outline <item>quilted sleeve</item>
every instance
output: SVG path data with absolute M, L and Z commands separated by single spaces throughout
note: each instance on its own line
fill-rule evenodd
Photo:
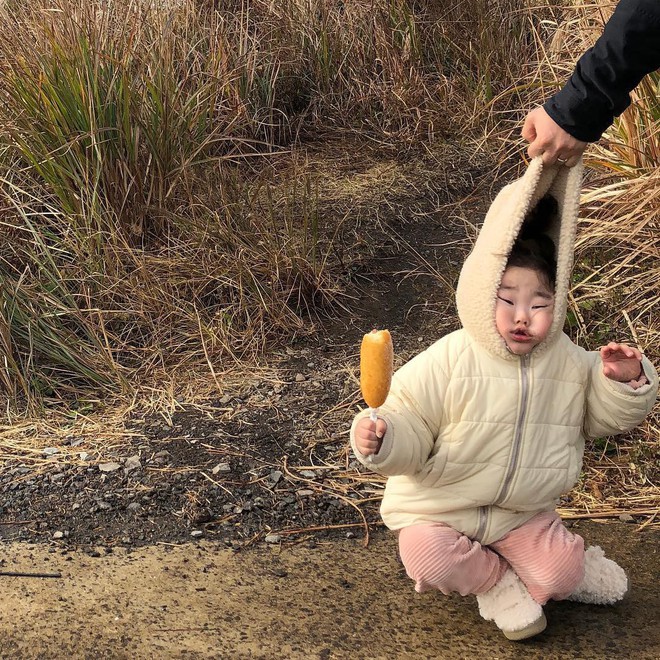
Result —
M 658 390 L 658 374 L 649 360 L 643 356 L 642 367 L 649 383 L 635 390 L 626 384 L 614 381 L 605 377 L 602 373 L 602 363 L 598 352 L 585 353 L 591 365 L 590 378 L 588 387 L 584 430 L 586 435 L 592 438 L 623 433 L 639 425 L 649 413 L 655 404 Z

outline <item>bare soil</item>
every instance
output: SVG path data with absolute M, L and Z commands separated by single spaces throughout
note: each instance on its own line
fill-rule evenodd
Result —
M 191 658 L 382 659 L 401 658 L 457 660 L 478 657 L 505 659 L 576 660 L 640 659 L 655 660 L 660 656 L 660 631 L 657 618 L 660 602 L 657 588 L 659 535 L 655 532 L 636 533 L 634 525 L 582 522 L 575 529 L 595 544 L 599 544 L 627 570 L 633 584 L 628 598 L 614 607 L 600 607 L 567 602 L 549 603 L 545 609 L 549 628 L 542 634 L 524 643 L 508 642 L 492 624 L 480 619 L 474 597 L 416 594 L 396 556 L 396 540 L 378 530 L 367 548 L 358 538 L 289 545 L 259 545 L 237 553 L 215 542 L 151 545 L 132 550 L 121 548 L 94 558 L 81 551 L 55 551 L 44 544 L 11 543 L 3 547 L 4 567 L 27 571 L 60 571 L 61 578 L 0 577 L 3 595 L 0 601 L 0 658 L 47 660 L 64 657 L 91 659 Z

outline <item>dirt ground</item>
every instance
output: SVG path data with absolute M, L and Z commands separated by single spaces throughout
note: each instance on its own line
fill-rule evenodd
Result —
M 359 659 L 426 658 L 456 659 L 477 657 L 602 660 L 611 658 L 653 660 L 660 657 L 659 597 L 656 582 L 660 570 L 659 533 L 635 531 L 635 525 L 582 523 L 575 529 L 622 564 L 631 578 L 632 588 L 626 600 L 610 608 L 564 602 L 547 605 L 548 630 L 527 643 L 508 642 L 494 627 L 479 617 L 474 599 L 415 593 L 397 558 L 394 538 L 379 532 L 366 549 L 361 541 L 344 539 L 311 545 L 266 546 L 235 552 L 211 542 L 147 546 L 128 552 L 124 548 L 94 558 L 83 552 L 52 553 L 42 544 L 10 544 L 4 548 L 4 567 L 17 571 L 61 572 L 61 578 L 2 577 L 0 642 L 1 658 L 225 658 Z
M 352 211 L 369 244 L 355 249 L 346 276 L 351 282 L 344 305 L 327 318 L 310 318 L 314 331 L 273 346 L 259 367 L 242 372 L 206 400 L 180 401 L 170 416 L 135 411 L 117 427 L 84 434 L 79 423 L 51 438 L 34 433 L 25 439 L 25 451 L 16 450 L 20 442 L 1 439 L 3 468 L 0 472 L 0 540 L 53 543 L 56 547 L 135 547 L 160 541 L 178 543 L 200 537 L 237 549 L 262 542 L 266 536 L 313 528 L 319 539 L 344 535 L 349 528 L 362 536 L 365 523 L 378 523 L 378 497 L 384 480 L 369 474 L 351 457 L 347 443 L 349 423 L 362 404 L 358 378 L 360 340 L 373 327 L 388 327 L 394 337 L 397 367 L 457 324 L 451 291 L 465 251 L 465 226 L 443 206 L 470 193 L 483 169 L 473 162 L 437 177 L 437 160 L 420 161 L 418 156 L 398 160 L 362 154 L 357 162 L 344 147 L 333 162 L 325 153 L 319 172 L 334 172 L 325 187 L 320 213 L 336 218 Z M 455 164 L 461 156 L 459 151 L 450 153 Z M 308 168 L 317 168 L 312 154 Z M 469 201 L 459 211 L 468 214 Z
M 577 529 L 627 568 L 634 586 L 628 600 L 610 609 L 559 602 L 547 607 L 549 630 L 532 642 L 513 644 L 479 617 L 474 599 L 415 593 L 396 558 L 395 542 L 381 527 L 377 510 L 383 481 L 357 464 L 347 447 L 348 423 L 361 404 L 357 376 L 359 340 L 373 326 L 391 329 L 398 366 L 456 324 L 451 290 L 468 244 L 465 222 L 477 220 L 491 190 L 477 183 L 489 179 L 489 168 L 454 151 L 438 172 L 438 160 L 350 158 L 349 154 L 322 166 L 335 172 L 325 189 L 322 213 L 356 212 L 379 249 L 352 269 L 353 288 L 341 318 L 316 320 L 315 333 L 273 348 L 263 365 L 205 402 L 182 402 L 171 416 L 137 413 L 109 435 L 84 434 L 74 424 L 66 434 L 30 438 L 29 452 L 5 445 L 0 481 L 0 572 L 54 572 L 62 576 L 41 578 L 0 575 L 0 658 L 279 658 L 468 658 L 478 653 L 495 658 L 660 658 L 657 579 L 660 572 L 658 525 L 643 528 L 633 516 L 629 523 L 580 522 Z M 460 209 L 445 206 L 468 195 Z

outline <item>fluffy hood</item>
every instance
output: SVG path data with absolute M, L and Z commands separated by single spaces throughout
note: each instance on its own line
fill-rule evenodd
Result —
M 537 355 L 554 342 L 562 332 L 565 319 L 572 266 L 583 169 L 582 163 L 570 169 L 563 165 L 544 166 L 540 157 L 531 161 L 523 176 L 502 189 L 489 208 L 473 249 L 462 267 L 456 293 L 457 308 L 462 325 L 471 336 L 488 350 L 506 359 L 517 359 L 507 349 L 504 341 L 497 331 L 495 321 L 495 303 L 497 293 L 510 252 L 527 215 L 545 195 L 551 195 L 557 202 L 558 209 L 545 231 L 555 244 L 557 262 L 554 317 L 547 339 L 533 350 Z

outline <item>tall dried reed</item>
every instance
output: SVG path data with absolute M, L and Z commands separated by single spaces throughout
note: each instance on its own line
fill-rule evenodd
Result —
M 36 0 L 30 3 L 7 0 L 0 10 L 0 196 L 0 270 L 2 306 L 0 330 L 4 363 L 0 368 L 0 388 L 14 401 L 34 402 L 98 391 L 131 392 L 137 382 L 193 364 L 208 363 L 216 373 L 235 358 L 257 355 L 267 342 L 306 330 L 308 314 L 335 301 L 342 291 L 339 266 L 331 257 L 337 233 L 332 221 L 318 218 L 319 191 L 312 177 L 279 157 L 289 175 L 273 178 L 272 155 L 295 148 L 299 140 L 322 140 L 329 132 L 354 131 L 397 150 L 443 132 L 457 134 L 473 120 L 476 109 L 509 85 L 525 58 L 509 58 L 512 43 L 521 55 L 531 48 L 527 25 L 541 25 L 542 14 L 509 2 L 496 6 L 477 1 L 424 5 L 405 0 L 374 0 L 346 3 L 323 0 L 235 0 L 217 3 L 210 0 Z
M 0 114 L 2 197 L 0 263 L 2 310 L 0 322 L 4 361 L 0 383 L 13 401 L 38 402 L 47 397 L 70 397 L 87 389 L 126 391 L 153 369 L 165 370 L 196 360 L 227 360 L 256 354 L 268 339 L 280 333 L 301 332 L 309 309 L 334 298 L 337 288 L 329 275 L 316 219 L 314 186 L 296 184 L 264 202 L 270 183 L 253 167 L 241 175 L 239 165 L 273 150 L 264 139 L 261 108 L 254 105 L 244 80 L 256 80 L 255 43 L 242 62 L 226 56 L 233 48 L 220 15 L 210 12 L 197 15 L 192 4 L 181 3 L 166 11 L 145 3 L 61 1 L 5 4 L 0 39 L 3 102 Z

